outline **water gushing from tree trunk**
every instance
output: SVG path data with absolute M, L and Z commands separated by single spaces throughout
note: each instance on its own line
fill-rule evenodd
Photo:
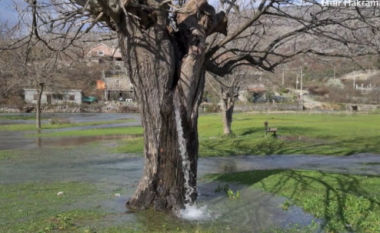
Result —
M 195 191 L 193 187 L 191 187 L 190 182 L 190 177 L 191 173 L 190 162 L 188 156 L 186 144 L 186 139 L 184 133 L 181 119 L 180 108 L 178 101 L 179 101 L 176 97 L 174 101 L 175 119 L 176 123 L 179 151 L 182 161 L 182 167 L 184 176 L 185 184 L 184 186 L 186 190 L 185 191 L 185 203 L 188 204 L 192 205 L 192 200 L 191 196 L 194 191 Z

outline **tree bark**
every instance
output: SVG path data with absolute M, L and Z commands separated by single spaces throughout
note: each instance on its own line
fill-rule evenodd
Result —
M 41 128 L 41 101 L 43 89 L 43 85 L 41 85 L 36 89 L 37 91 L 37 95 L 36 112 L 36 128 L 39 129 Z
M 156 12 L 157 24 L 147 30 L 143 30 L 131 20 L 126 20 L 126 25 L 121 26 L 118 36 L 120 46 L 129 77 L 135 88 L 140 110 L 144 134 L 145 145 L 144 150 L 145 161 L 144 168 L 144 174 L 133 197 L 126 204 L 127 208 L 141 210 L 153 207 L 156 210 L 176 210 L 183 209 L 186 204 L 193 204 L 197 197 L 196 181 L 197 177 L 198 144 L 198 133 L 197 128 L 198 108 L 202 97 L 205 78 L 204 59 L 204 51 L 200 47 L 204 46 L 205 38 L 199 40 L 197 46 L 193 45 L 194 32 L 180 28 L 181 36 L 171 37 L 166 28 L 166 17 L 160 12 Z M 179 46 L 186 46 L 186 56 L 183 49 Z
M 234 107 L 234 100 L 230 99 L 232 98 L 226 98 L 228 99 L 223 99 L 222 101 L 223 107 L 222 105 L 223 121 L 223 131 L 224 135 L 231 135 L 232 133 L 231 127 L 232 125 L 232 119 Z

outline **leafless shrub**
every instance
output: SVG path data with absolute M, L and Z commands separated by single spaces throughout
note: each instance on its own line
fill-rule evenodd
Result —
M 329 89 L 323 86 L 312 86 L 308 88 L 309 93 L 312 95 L 321 96 L 325 96 L 323 95 L 329 94 Z

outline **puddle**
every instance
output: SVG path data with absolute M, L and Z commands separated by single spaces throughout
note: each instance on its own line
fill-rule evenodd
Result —
M 215 193 L 215 190 L 219 185 L 222 186 L 226 183 L 216 182 L 211 183 L 204 183 L 199 185 L 199 189 L 201 194 L 198 201 L 200 203 L 204 203 L 213 215 L 219 217 L 215 220 L 225 229 L 229 229 L 233 232 L 260 232 L 273 226 L 276 226 L 283 229 L 296 224 L 301 227 L 310 225 L 314 221 L 320 223 L 321 221 L 316 219 L 311 215 L 306 213 L 301 209 L 297 207 L 291 207 L 287 210 L 284 210 L 280 207 L 287 198 L 277 197 L 269 193 L 263 191 L 250 188 L 240 185 L 230 185 L 231 190 L 240 190 L 240 198 L 236 199 L 227 198 L 225 193 Z
M 25 133 L 30 133 L 35 134 L 36 131 L 31 132 L 11 131 L 13 132 L 0 131 L 0 150 L 27 149 L 31 149 L 49 146 L 74 146 L 96 141 L 105 140 L 117 140 L 126 138 L 126 136 L 110 136 L 88 137 L 58 138 L 54 139 L 42 138 L 25 137 Z M 138 114 L 127 114 L 119 113 L 121 114 L 87 113 L 89 114 L 83 113 L 77 114 L 73 113 L 69 114 L 59 113 L 53 114 L 43 114 L 43 117 L 49 118 L 50 117 L 57 117 L 68 120 L 73 123 L 77 123 L 93 121 L 107 121 L 128 119 L 132 119 L 134 120 L 122 123 L 111 123 L 99 125 L 81 126 L 57 129 L 52 129 L 40 130 L 45 133 L 77 130 L 97 129 L 101 128 L 124 127 L 141 125 L 141 121 Z M 0 125 L 11 124 L 34 124 L 35 120 L 16 120 L 0 119 Z M 25 116 L 34 114 L 21 113 L 23 114 L 7 114 L 5 115 Z M 48 123 L 45 119 L 44 124 Z
M 116 135 L 94 136 L 90 136 L 60 137 L 54 138 L 26 137 L 24 136 L 25 132 L 0 132 L 0 150 L 28 149 L 33 149 L 43 147 L 68 146 L 78 146 L 89 143 L 99 141 L 109 141 L 116 140 L 129 139 L 139 137 L 139 135 Z
M 56 138 L 52 139 L 42 138 L 38 138 L 36 139 L 38 146 L 38 147 L 57 146 L 79 146 L 88 143 L 99 141 L 119 140 L 126 139 L 130 139 L 138 137 L 141 137 L 138 135 L 107 135 L 103 136 L 90 136 L 72 137 Z

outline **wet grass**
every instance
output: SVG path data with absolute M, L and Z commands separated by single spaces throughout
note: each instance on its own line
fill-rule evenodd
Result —
M 3 160 L 10 160 L 20 157 L 20 156 L 22 153 L 22 151 L 20 150 L 0 150 L 0 161 Z
M 78 209 L 74 207 L 76 202 L 91 202 L 91 196 L 96 189 L 94 185 L 76 182 L 62 183 L 59 182 L 55 183 L 32 182 L 34 183 L 15 184 L 9 185 L 0 185 L 0 232 L 51 232 L 60 231 L 73 232 L 79 230 L 78 226 L 89 220 L 93 221 L 99 218 L 103 215 L 94 207 Z M 61 197 L 56 194 L 61 191 L 65 192 Z
M 217 114 L 202 115 L 199 119 L 199 138 L 200 144 L 199 153 L 200 157 L 242 155 L 300 154 L 337 155 L 349 155 L 357 153 L 379 153 L 380 137 L 377 136 L 380 129 L 380 119 L 378 114 L 366 115 L 318 115 L 296 114 L 238 114 L 234 114 L 233 127 L 234 136 L 226 137 L 222 135 L 222 127 L 221 116 Z M 143 131 L 142 127 L 120 127 L 115 128 L 63 131 L 64 132 L 43 133 L 37 136 L 44 137 L 94 136 L 105 135 L 124 135 L 126 134 L 138 136 L 134 139 L 121 141 L 120 145 L 113 150 L 118 153 L 142 153 L 144 144 L 142 135 Z M 269 126 L 278 128 L 278 138 L 274 138 L 270 135 L 265 137 L 264 127 L 263 122 L 269 121 Z M 34 127 L 32 126 L 0 126 L 0 130 L 5 127 L 13 127 L 14 130 L 26 129 L 22 127 Z M 80 124 L 75 125 L 45 125 L 52 128 L 61 127 L 81 126 Z M 104 124 L 108 122 L 96 122 L 96 124 Z M 85 125 L 93 123 L 89 122 Z
M 120 220 L 124 218 L 125 214 L 105 211 L 102 207 L 102 200 L 111 198 L 104 191 L 96 187 L 96 185 L 82 182 L 32 182 L 30 183 L 0 185 L 0 232 L 5 233 L 21 232 L 25 233 L 36 232 L 54 232 L 117 233 L 129 233 L 152 232 L 161 233 L 165 232 L 190 233 L 210 233 L 231 232 L 231 230 L 221 228 L 219 224 L 213 225 L 206 224 L 190 223 L 174 217 L 170 215 L 150 210 L 137 213 L 133 213 L 133 222 Z M 288 229 L 269 229 L 264 232 L 271 232 L 276 233 L 285 232 L 289 233 L 296 232 L 312 232 L 313 227 L 302 228 L 295 226 Z M 63 195 L 56 194 L 63 191 Z
M 380 163 L 378 162 L 365 162 L 367 163 L 362 163 L 360 164 L 367 165 L 371 165 L 375 166 L 376 165 L 380 165 Z
M 269 115 L 235 114 L 233 124 L 234 136 L 230 137 L 226 137 L 222 135 L 222 124 L 220 115 L 216 114 L 204 115 L 199 118 L 199 139 L 200 143 L 199 154 L 202 157 L 218 156 L 241 155 L 260 155 L 283 154 L 307 154 L 330 155 L 349 155 L 357 153 L 379 153 L 380 138 L 377 136 L 380 129 L 380 119 L 378 115 L 355 115 L 351 116 L 341 115 L 331 115 L 281 114 Z M 138 146 L 142 154 L 143 140 L 141 137 L 140 141 L 135 139 L 133 148 L 128 142 L 116 148 L 118 152 L 138 152 Z M 278 138 L 274 138 L 269 135 L 265 137 L 263 121 L 268 121 L 270 127 L 278 127 Z
M 217 180 L 229 183 L 234 182 L 245 184 L 253 188 L 261 189 L 278 195 L 287 197 L 286 205 L 290 206 L 294 205 L 299 206 L 316 217 L 324 220 L 322 227 L 327 232 L 367 232 L 371 233 L 380 232 L 380 181 L 379 177 L 363 176 L 312 171 L 290 170 L 265 170 L 261 171 L 254 171 L 224 174 L 215 174 L 206 176 L 208 179 Z
M 56 129 L 74 127 L 82 126 L 101 125 L 106 124 L 121 123 L 129 121 L 133 121 L 133 119 L 129 119 L 127 120 L 123 120 L 103 121 L 90 122 L 74 123 L 53 124 L 42 124 L 41 129 Z M 1 125 L 0 127 L 0 131 L 37 131 L 35 124 L 12 124 L 8 125 Z
M 378 153 L 380 140 L 376 135 L 380 128 L 380 120 L 378 115 L 356 115 L 352 116 L 340 115 L 308 115 L 304 114 L 290 115 L 283 114 L 263 115 L 236 114 L 233 123 L 233 131 L 236 137 L 226 138 L 221 135 L 222 127 L 222 123 L 216 120 L 217 116 L 213 115 L 204 116 L 200 118 L 199 126 L 200 138 L 200 156 L 247 154 L 267 155 L 274 154 L 311 154 L 334 155 L 348 155 L 363 152 L 369 152 Z M 278 128 L 278 139 L 273 138 L 269 135 L 265 139 L 264 124 L 265 120 L 269 122 L 269 126 Z M 290 141 L 286 138 L 294 138 Z

